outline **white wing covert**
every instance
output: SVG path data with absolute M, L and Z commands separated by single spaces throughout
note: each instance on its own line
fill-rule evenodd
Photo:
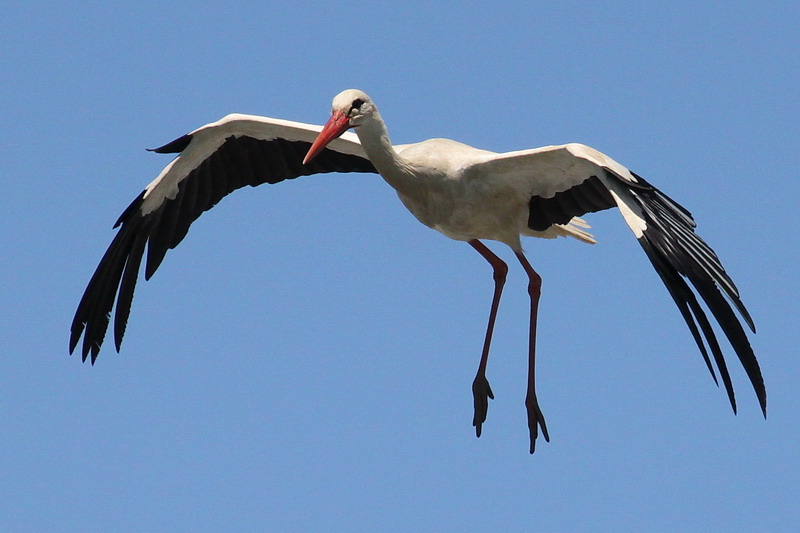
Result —
M 90 352 L 92 364 L 96 360 L 117 298 L 114 326 L 115 342 L 118 352 L 125 331 L 141 262 L 147 246 L 145 278 L 149 279 L 157 269 L 168 250 L 177 246 L 186 235 L 192 222 L 231 192 L 246 185 L 255 186 L 265 183 L 275 183 L 305 175 L 332 172 L 377 172 L 364 153 L 355 135 L 346 134 L 330 143 L 313 161 L 303 166 L 303 157 L 320 131 L 320 127 L 300 123 L 246 115 L 229 115 L 221 120 L 198 129 L 152 151 L 179 154 L 159 175 L 125 210 L 113 226 L 120 228 L 93 275 L 79 304 L 71 326 L 70 353 L 74 351 L 83 334 L 82 356 L 85 361 Z
M 530 198 L 528 226 L 533 231 L 543 231 L 554 225 L 568 224 L 572 219 L 589 213 L 617 207 L 674 300 L 694 339 L 715 382 L 717 377 L 708 354 L 710 349 L 735 413 L 737 408 L 729 372 L 713 328 L 695 294 L 699 294 L 733 347 L 753 386 L 763 412 L 766 417 L 766 391 L 759 366 L 742 325 L 731 306 L 735 307 L 748 327 L 755 333 L 754 322 L 740 299 L 739 292 L 715 253 L 695 232 L 696 224 L 690 212 L 644 179 L 597 150 L 581 144 L 569 144 L 501 154 L 474 165 L 487 175 L 508 180 L 511 185 Z M 693 292 L 686 280 L 695 288 Z

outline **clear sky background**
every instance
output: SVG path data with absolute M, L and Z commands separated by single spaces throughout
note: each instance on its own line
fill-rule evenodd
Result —
M 800 18 L 795 2 L 581 3 L 558 8 L 531 2 L 442 4 L 420 3 L 279 2 L 166 4 L 161 2 L 12 3 L 0 17 L 2 284 L 0 380 L 0 522 L 4 531 L 406 530 L 581 531 L 603 530 L 790 531 L 800 523 L 800 360 L 798 356 L 798 170 L 800 166 Z M 202 217 L 149 283 L 140 281 L 121 355 L 108 342 L 94 368 L 67 354 L 69 323 L 86 283 L 112 238 L 115 218 L 171 158 L 145 151 L 233 111 L 323 124 L 333 95 L 348 87 L 363 88 L 377 101 L 396 144 L 444 136 L 497 152 L 575 141 L 599 148 L 661 188 L 695 213 L 701 234 L 718 252 L 759 327 L 752 341 L 767 383 L 770 416 L 764 421 L 749 383 L 734 356 L 729 360 L 741 412 L 734 417 L 723 389 L 716 388 L 672 300 L 616 211 L 588 216 L 599 243 L 526 240 L 527 255 L 545 279 L 540 314 L 538 393 L 553 440 L 529 456 L 524 406 L 528 305 L 525 276 L 507 248 L 492 246 L 511 266 L 487 374 L 496 395 L 481 439 L 474 437 L 470 386 L 479 358 L 492 288 L 490 266 L 468 246 L 445 238 L 417 223 L 377 175 L 326 175 L 236 192 Z

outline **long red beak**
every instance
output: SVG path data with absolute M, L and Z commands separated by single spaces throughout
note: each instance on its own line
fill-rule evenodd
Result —
M 350 127 L 348 118 L 343 112 L 335 110 L 310 148 L 303 161 L 304 166 L 315 157 L 324 149 L 327 144 L 339 137 Z

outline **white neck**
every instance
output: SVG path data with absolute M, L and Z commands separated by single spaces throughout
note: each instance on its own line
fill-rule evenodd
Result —
M 361 143 L 369 159 L 387 183 L 400 193 L 407 196 L 415 197 L 419 195 L 421 187 L 418 185 L 420 178 L 411 163 L 400 156 L 394 149 L 389 138 L 387 129 L 379 113 L 375 110 L 371 116 L 355 129 Z

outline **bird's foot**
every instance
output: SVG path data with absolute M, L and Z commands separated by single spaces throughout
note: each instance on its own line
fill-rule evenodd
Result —
M 474 410 L 473 425 L 476 429 L 476 436 L 481 437 L 482 425 L 486 420 L 488 411 L 488 399 L 494 399 L 493 393 L 486 377 L 482 374 L 477 376 L 473 381 L 472 388 L 474 403 Z
M 535 395 L 527 397 L 525 403 L 527 411 L 530 440 L 530 453 L 533 454 L 535 450 L 535 445 L 538 434 L 539 427 L 540 427 L 545 441 L 549 442 L 550 440 L 545 420 L 539 406 Z

